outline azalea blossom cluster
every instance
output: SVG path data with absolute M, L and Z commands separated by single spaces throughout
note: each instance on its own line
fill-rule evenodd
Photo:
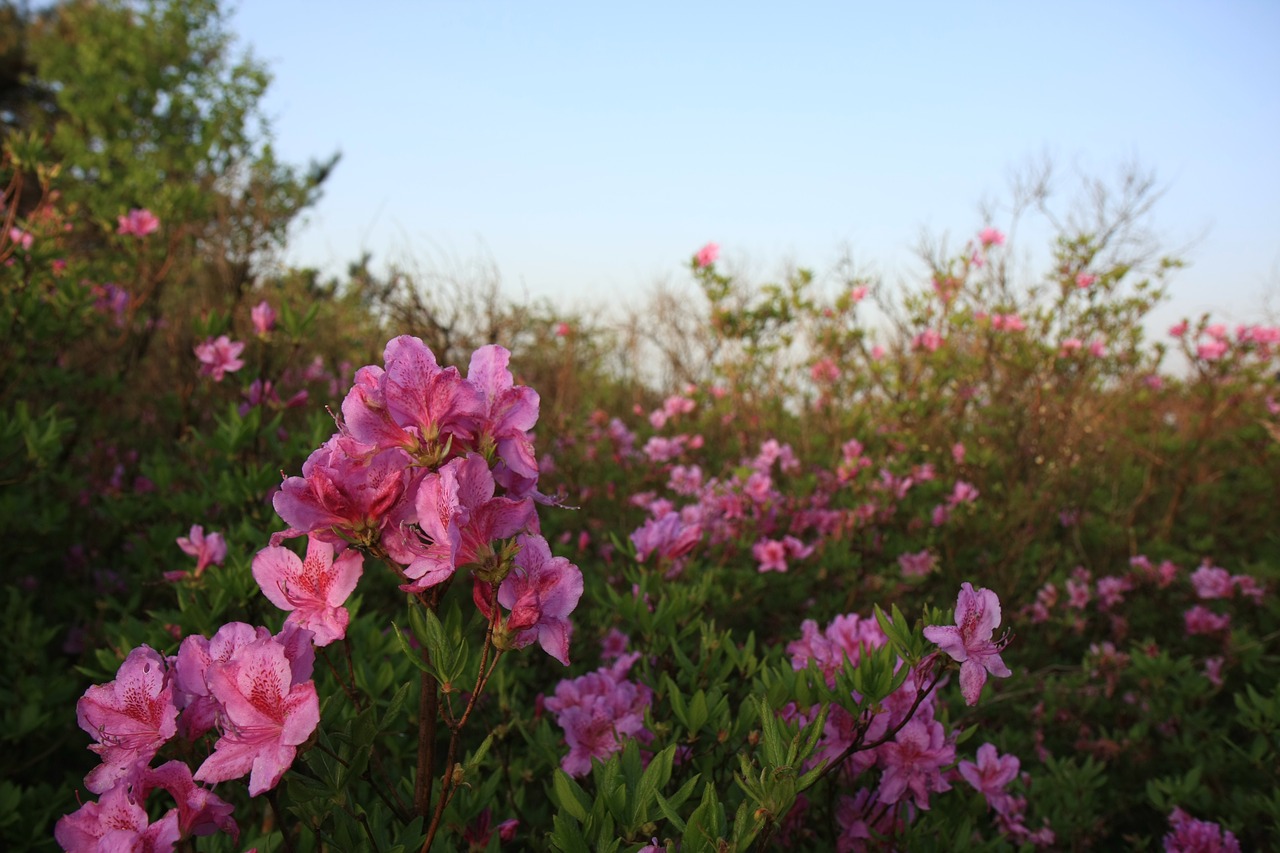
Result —
M 839 850 L 864 850 L 877 833 L 889 833 L 895 825 L 910 823 L 919 811 L 930 810 L 930 795 L 950 790 L 956 756 L 955 737 L 937 717 L 935 688 L 939 679 L 927 683 L 937 660 L 936 654 L 924 659 L 878 707 L 856 715 L 839 703 L 831 705 L 817 750 L 809 763 L 836 762 L 851 784 L 863 784 L 853 796 L 843 796 L 836 816 L 842 832 Z M 925 629 L 926 638 L 938 644 L 942 653 L 961 663 L 960 683 L 967 704 L 975 704 L 988 673 L 1003 677 L 1011 674 L 1000 655 L 1004 643 L 993 636 L 1002 618 L 996 593 L 964 583 L 957 602 L 954 626 L 931 626 Z M 801 623 L 802 637 L 786 647 L 796 671 L 815 666 L 831 687 L 845 664 L 857 666 L 864 655 L 889 643 L 877 621 L 849 614 L 835 617 L 823 630 L 811 619 Z M 1022 824 L 1026 803 L 1003 790 L 1017 776 L 1017 757 L 998 758 L 990 743 L 978 754 L 978 763 L 960 762 L 959 775 L 984 794 L 1002 820 L 1002 830 L 1020 843 L 1052 844 L 1052 831 L 1031 832 Z M 781 715 L 804 724 L 816 716 L 817 707 L 804 710 L 789 704 Z M 878 769 L 879 781 L 869 786 L 863 774 Z M 854 692 L 850 698 L 859 705 L 863 698 Z M 806 803 L 800 799 L 796 808 L 805 809 Z
M 544 704 L 564 731 L 569 751 L 561 760 L 561 768 L 571 776 L 584 776 L 590 771 L 593 758 L 603 760 L 622 749 L 627 738 L 634 738 L 647 743 L 652 735 L 644 725 L 644 710 L 652 704 L 652 690 L 647 686 L 627 678 L 630 669 L 641 655 L 634 652 L 620 655 L 613 664 L 576 678 L 562 680 Z
M 300 476 L 286 478 L 273 504 L 289 528 L 255 559 L 254 572 L 265 593 L 294 620 L 315 630 L 320 645 L 344 637 L 347 616 L 341 606 L 360 575 L 354 557 L 340 567 L 334 551 L 352 545 L 386 560 L 395 569 L 404 591 L 418 595 L 450 582 L 461 567 L 470 569 L 475 605 L 494 622 L 494 637 L 500 648 L 518 649 L 537 641 L 549 655 L 568 665 L 571 630 L 569 618 L 583 590 L 581 571 L 566 559 L 552 556 L 540 532 L 534 503 L 551 501 L 537 490 L 539 470 L 531 433 L 538 417 L 539 397 L 533 389 L 515 385 L 506 349 L 490 344 L 473 353 L 465 378 L 455 367 L 441 367 L 428 347 L 418 338 L 402 335 L 386 344 L 383 367 L 365 366 L 356 372 L 355 383 L 344 399 L 337 432 L 305 461 Z M 280 545 L 284 538 L 309 535 L 308 558 L 300 561 Z
M 256 796 L 276 786 L 320 721 L 319 702 L 312 676 L 315 655 L 311 632 L 289 624 L 278 634 L 242 623 L 228 623 L 211 638 L 188 636 L 174 656 L 166 657 L 145 645 L 132 650 L 111 682 L 90 687 L 77 704 L 77 722 L 96 742 L 90 747 L 103 761 L 85 777 L 85 787 L 102 798 L 59 820 L 54 835 L 65 850 L 104 849 L 171 850 L 180 840 L 222 831 L 239 838 L 231 806 L 199 783 L 211 784 L 250 775 L 249 793 Z M 215 729 L 218 737 L 194 774 L 184 761 L 172 760 L 153 768 L 152 761 L 175 736 L 197 744 Z M 176 804 L 157 821 L 149 821 L 145 803 L 156 788 L 169 792 Z

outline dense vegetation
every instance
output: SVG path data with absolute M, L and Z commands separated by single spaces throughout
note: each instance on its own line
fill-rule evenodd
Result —
M 493 282 L 430 282 L 358 261 L 340 281 L 276 262 L 297 216 L 315 201 L 336 158 L 301 169 L 277 162 L 258 105 L 269 75 L 235 50 L 214 0 L 76 1 L 36 13 L 0 5 L 0 438 L 0 528 L 7 544 L 0 670 L 0 835 L 6 849 L 401 850 L 1102 849 L 1268 849 L 1280 835 L 1280 615 L 1274 506 L 1280 463 L 1279 328 L 1186 321 L 1151 343 L 1143 325 L 1177 266 L 1146 239 L 1155 185 L 1134 172 L 1063 217 L 1042 274 L 1013 269 L 1004 231 L 1057 203 L 1035 179 L 957 252 L 925 252 L 929 273 L 903 293 L 871 280 L 799 270 L 762 285 L 724 273 L 714 243 L 690 257 L 688 294 L 657 293 L 637 317 L 576 316 L 553 304 L 510 302 Z

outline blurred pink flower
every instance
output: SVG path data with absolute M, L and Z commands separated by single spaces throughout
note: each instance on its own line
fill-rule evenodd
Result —
M 1170 336 L 1177 337 L 1181 337 L 1185 335 L 1188 330 L 1189 325 L 1187 320 L 1183 320 L 1170 328 L 1169 331 Z
M 1078 289 L 1087 289 L 1097 282 L 1097 276 L 1089 273 L 1082 272 L 1076 275 L 1075 282 Z
M 710 266 L 715 263 L 719 256 L 720 252 L 720 248 L 718 244 L 714 242 L 709 242 L 698 251 L 695 256 L 695 265 L 701 268 L 705 268 Z
M 1197 357 L 1205 361 L 1215 361 L 1221 358 L 1226 353 L 1229 348 L 1229 344 L 1225 341 L 1217 339 L 1198 344 L 1196 352 Z
M 153 213 L 146 209 L 140 209 L 134 208 L 127 214 L 118 216 L 118 222 L 117 235 L 131 235 L 141 238 L 155 232 L 159 226 L 159 220 Z
M 913 340 L 913 348 L 917 350 L 926 350 L 929 352 L 934 352 L 939 348 L 942 343 L 942 336 L 935 330 L 931 329 L 927 329 L 915 336 Z
M 997 229 L 993 227 L 988 227 L 981 230 L 978 235 L 978 239 L 983 247 L 998 246 L 1004 245 L 1005 241 L 1005 235 Z
M 197 558 L 197 564 L 193 572 L 196 577 L 200 576 L 209 565 L 221 565 L 227 555 L 227 546 L 221 533 L 211 533 L 206 536 L 201 525 L 193 525 L 190 530 L 188 536 L 176 538 L 176 543 L 184 553 Z M 180 576 L 186 572 L 179 572 Z
M 34 239 L 32 234 L 16 227 L 12 227 L 9 232 L 9 238 L 11 242 L 24 250 L 30 250 L 33 244 Z
M 251 319 L 257 336 L 266 336 L 274 327 L 277 315 L 275 311 L 267 301 L 263 300 L 251 310 Z
M 865 286 L 860 285 L 853 287 L 850 291 L 850 296 L 853 302 L 857 303 L 863 300 L 867 295 L 869 289 Z
M 244 342 L 233 342 L 225 334 L 216 339 L 210 338 L 195 347 L 194 351 L 201 364 L 200 375 L 211 376 L 215 382 L 221 382 L 227 373 L 236 372 L 244 366 L 244 361 L 239 358 L 245 347 Z

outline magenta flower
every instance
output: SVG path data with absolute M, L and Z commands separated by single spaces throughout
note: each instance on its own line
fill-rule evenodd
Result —
M 1075 282 L 1078 289 L 1086 289 L 1092 286 L 1097 280 L 1097 276 L 1086 272 L 1082 272 L 1076 275 Z
M 155 823 L 150 823 L 146 809 L 132 798 L 128 781 L 121 779 L 96 802 L 85 803 L 78 811 L 60 818 L 55 827 L 55 840 L 65 851 L 171 851 L 182 837 L 178 810 L 171 810 Z
M 323 647 L 344 637 L 350 614 L 342 605 L 353 591 L 362 573 L 363 556 L 355 550 L 347 549 L 335 560 L 333 544 L 309 536 L 306 558 L 301 560 L 292 550 L 271 545 L 257 553 L 252 564 L 253 575 L 266 597 L 283 610 L 291 612 L 287 620 L 313 632 L 315 645 Z
M 130 235 L 142 238 L 154 232 L 159 228 L 159 220 L 149 209 L 142 209 L 134 208 L 127 214 L 118 216 L 118 222 L 117 235 Z
M 782 541 L 765 538 L 754 544 L 752 548 L 752 555 L 758 562 L 758 572 L 763 573 L 773 571 L 781 573 L 786 573 L 788 569 L 786 559 L 788 555 L 786 547 Z
M 77 704 L 77 719 L 80 727 L 98 741 L 89 749 L 102 757 L 103 762 L 86 777 L 85 784 L 89 791 L 100 794 L 108 790 L 138 764 L 149 762 L 166 742 L 176 734 L 177 709 L 174 702 L 174 693 L 164 660 L 159 653 L 144 645 L 134 649 L 120 666 L 115 680 L 104 685 L 91 685 Z
M 231 659 L 221 666 L 211 667 L 206 676 L 210 693 L 222 706 L 220 721 L 222 733 L 213 751 L 193 776 L 197 781 L 214 783 L 238 778 L 250 772 L 249 793 L 254 797 L 275 787 L 296 757 L 297 747 L 307 741 L 320 720 L 318 696 L 313 682 L 297 683 L 284 643 L 273 637 L 257 640 L 238 649 Z
M 215 339 L 210 338 L 195 347 L 194 352 L 201 363 L 200 375 L 212 376 L 215 382 L 221 382 L 227 373 L 236 372 L 244 366 L 244 362 L 239 357 L 245 347 L 244 342 L 233 342 L 225 334 Z
M 1003 790 L 1016 778 L 1020 767 L 1020 760 L 1014 755 L 999 756 L 996 747 L 990 743 L 984 743 L 978 750 L 976 756 L 978 762 L 961 761 L 957 768 L 961 777 L 984 796 L 991 808 L 1002 814 L 1006 812 L 1011 804 L 1011 796 Z
M 227 556 L 227 546 L 221 533 L 211 533 L 206 536 L 201 525 L 193 525 L 190 530 L 188 536 L 176 538 L 176 543 L 184 553 L 197 558 L 197 564 L 193 573 L 198 577 L 210 565 L 221 565 Z
M 272 500 L 275 510 L 295 533 L 315 533 L 325 540 L 336 543 L 347 537 L 356 541 L 371 542 L 376 540 L 387 523 L 389 515 L 405 493 L 410 457 L 401 450 L 391 449 L 364 455 L 352 455 L 347 451 L 354 446 L 340 435 L 332 437 L 309 456 L 302 468 L 302 477 L 288 477 Z
M 277 314 L 267 301 L 263 300 L 251 310 L 251 319 L 257 336 L 266 336 L 274 327 Z
M 714 242 L 709 242 L 702 247 L 695 255 L 695 265 L 700 268 L 705 268 L 710 266 L 715 263 L 719 256 L 720 252 L 720 248 L 718 244 Z
M 417 337 L 401 336 L 389 341 L 384 350 L 385 373 L 380 377 L 380 387 L 388 415 L 397 426 L 414 432 L 426 447 L 443 446 L 449 439 L 470 441 L 483 414 L 484 401 L 481 392 L 473 385 L 464 381 L 455 367 L 440 368 L 429 348 Z M 358 432 L 355 425 L 350 423 L 353 435 L 363 442 L 373 443 Z M 344 403 L 344 415 L 349 417 Z
M 999 655 L 1004 643 L 991 640 L 1001 620 L 1001 609 L 999 599 L 993 591 L 983 588 L 975 591 L 969 582 L 964 582 L 958 596 L 955 612 L 955 626 L 929 626 L 924 629 L 924 636 L 936 644 L 953 659 L 962 663 L 960 676 L 961 690 L 968 706 L 976 704 L 988 673 L 1000 677 L 1007 677 L 1012 674 Z
M 517 539 L 520 549 L 515 558 L 513 569 L 502 582 L 497 595 L 498 603 L 510 610 L 507 628 L 519 631 L 511 645 L 515 648 L 521 648 L 537 640 L 546 652 L 564 665 L 569 665 L 569 646 L 572 630 L 568 617 L 576 607 L 583 592 L 583 579 L 580 569 L 564 557 L 553 557 L 545 539 L 537 535 L 522 534 Z

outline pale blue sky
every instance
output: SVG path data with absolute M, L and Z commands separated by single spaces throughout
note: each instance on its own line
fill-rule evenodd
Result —
M 681 265 L 708 239 L 721 243 L 727 260 L 765 275 L 788 259 L 822 271 L 846 248 L 891 284 L 920 271 L 910 252 L 924 227 L 961 243 L 982 224 L 977 207 L 982 198 L 1002 198 L 1010 171 L 1047 152 L 1061 166 L 1064 192 L 1074 169 L 1108 175 L 1135 157 L 1169 186 L 1154 221 L 1171 246 L 1196 241 L 1164 317 L 1215 309 L 1232 322 L 1252 319 L 1266 292 L 1280 288 L 1280 2 L 734 3 L 394 2 L 243 0 L 231 26 L 276 75 L 267 103 L 283 157 L 299 162 L 340 149 L 344 156 L 308 226 L 297 233 L 291 260 L 335 270 L 367 248 L 379 260 L 491 254 L 512 294 L 601 300 L 639 293 L 657 280 L 688 281 Z

